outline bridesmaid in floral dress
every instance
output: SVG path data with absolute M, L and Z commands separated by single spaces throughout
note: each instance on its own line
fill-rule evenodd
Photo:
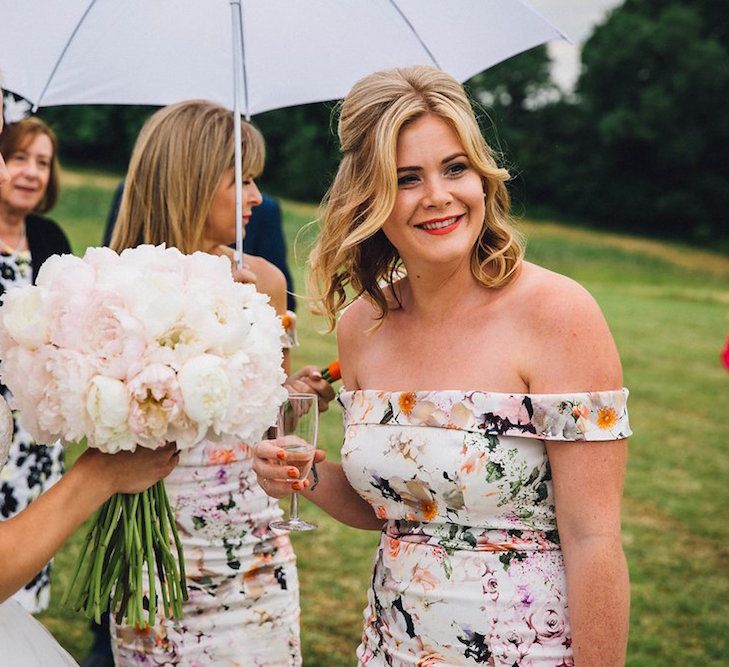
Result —
M 252 471 L 250 447 L 244 443 L 232 448 L 206 441 L 180 454 L 180 464 L 166 482 L 183 544 L 190 600 L 183 607 L 184 618 L 178 622 L 159 617 L 155 626 L 144 630 L 112 623 L 112 642 L 117 665 L 171 664 L 202 665 L 290 666 L 300 664 L 298 582 L 295 557 L 288 536 L 270 531 L 268 523 L 282 515 L 277 503 L 261 490 Z M 235 240 L 235 202 L 233 116 L 229 110 L 208 102 L 190 101 L 164 108 L 153 115 L 142 130 L 133 153 L 111 247 L 118 251 L 144 243 L 172 245 L 187 253 L 202 251 L 229 256 L 235 280 L 256 283 L 257 288 L 271 297 L 271 303 L 282 316 L 286 312 L 285 276 L 265 259 L 245 254 L 243 270 L 234 265 L 228 244 Z M 264 145 L 261 135 L 250 123 L 242 123 L 243 185 L 242 197 L 244 226 L 261 197 L 254 179 L 263 169 Z M 307 368 L 288 380 L 295 385 L 304 382 L 332 395 L 327 383 Z M 268 345 L 288 347 L 291 335 L 283 341 L 267 341 Z M 288 349 L 283 362 L 288 371 Z
M 356 84 L 340 108 L 339 135 L 344 156 L 324 207 L 322 231 L 311 258 L 313 283 L 331 325 L 351 294 L 356 296 L 336 324 L 344 389 L 340 395 L 346 425 L 341 464 L 326 462 L 319 466 L 320 485 L 312 492 L 306 479 L 304 495 L 344 523 L 365 529 L 382 529 L 357 656 L 361 665 L 618 666 L 624 663 L 628 623 L 628 575 L 620 538 L 620 507 L 629 428 L 619 358 L 606 322 L 592 297 L 573 281 L 526 261 L 509 219 L 508 172 L 498 167 L 482 136 L 464 89 L 448 75 L 431 67 L 418 67 L 375 73 Z M 289 491 L 275 459 L 282 451 L 274 440 L 256 444 L 254 468 L 265 491 L 278 498 Z

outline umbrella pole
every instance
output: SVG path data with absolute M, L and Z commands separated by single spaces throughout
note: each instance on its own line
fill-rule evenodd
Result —
M 233 53 L 233 80 L 234 102 L 233 116 L 234 130 L 235 210 L 235 220 L 236 238 L 235 261 L 239 269 L 243 267 L 243 237 L 242 214 L 242 179 L 241 124 L 240 93 L 242 88 L 241 81 L 243 68 L 242 55 L 242 17 L 240 0 L 230 0 L 232 25 Z

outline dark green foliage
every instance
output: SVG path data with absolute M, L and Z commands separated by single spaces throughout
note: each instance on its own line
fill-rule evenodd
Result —
M 334 103 L 319 103 L 271 111 L 254 117 L 254 121 L 266 137 L 267 151 L 266 167 L 260 183 L 266 190 L 285 197 L 307 201 L 319 201 L 333 178 L 339 161 L 338 141 L 332 123 Z
M 61 158 L 75 163 L 109 167 L 124 170 L 126 166 L 138 133 L 147 117 L 155 111 L 154 107 L 145 106 L 76 105 L 72 106 L 52 107 L 43 108 L 37 113 L 53 127 L 59 138 Z
M 589 205 L 596 208 L 592 217 L 608 224 L 697 241 L 720 237 L 728 240 L 727 210 L 729 206 L 729 118 L 725 108 L 729 98 L 729 44 L 725 19 L 720 21 L 713 7 L 722 3 L 629 0 L 624 7 L 614 12 L 586 44 L 583 53 L 584 70 L 578 86 L 583 128 L 581 140 L 585 150 L 583 163 L 585 187 L 582 201 L 577 201 L 578 213 L 587 214 Z
M 686 240 L 729 248 L 729 159 L 729 116 L 725 109 L 729 99 L 729 24 L 719 3 L 708 0 L 627 0 L 624 6 L 614 10 L 583 47 L 583 69 L 575 95 L 552 102 L 538 49 L 513 59 L 474 80 L 475 92 L 507 90 L 508 95 L 495 94 L 492 115 L 500 132 L 489 140 L 506 153 L 504 161 L 515 177 L 511 187 L 519 213 L 520 203 L 559 211 L 562 216 L 598 226 Z M 529 106 L 536 96 L 548 103 Z

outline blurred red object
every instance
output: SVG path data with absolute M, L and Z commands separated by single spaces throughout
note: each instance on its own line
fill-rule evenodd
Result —
M 729 370 L 729 339 L 728 337 L 721 354 L 721 359 L 722 363 L 727 370 Z

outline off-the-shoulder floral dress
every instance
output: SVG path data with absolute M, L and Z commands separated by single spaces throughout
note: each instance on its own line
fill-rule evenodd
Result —
M 374 561 L 362 642 L 357 651 L 360 665 L 416 665 L 573 666 L 564 566 L 557 530 L 551 476 L 544 440 L 597 442 L 622 439 L 630 435 L 626 405 L 628 390 L 589 393 L 514 395 L 474 391 L 386 392 L 364 390 L 340 392 L 339 400 L 344 409 L 345 435 L 341 462 L 349 482 L 386 522 Z

